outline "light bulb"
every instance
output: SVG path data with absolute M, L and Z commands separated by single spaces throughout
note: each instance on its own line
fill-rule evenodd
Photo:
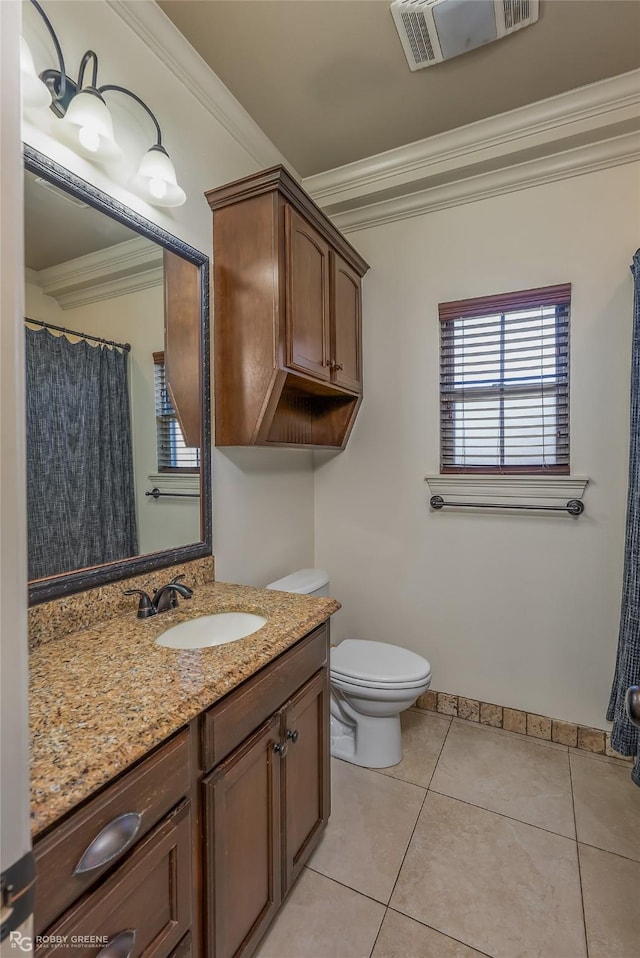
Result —
M 142 158 L 136 175 L 129 180 L 129 188 L 146 201 L 157 206 L 170 207 L 182 205 L 186 199 L 184 191 L 178 186 L 174 167 L 164 147 L 160 144 L 155 144 Z
M 25 39 L 21 36 L 21 52 L 20 59 L 22 100 L 26 109 L 45 108 L 51 105 L 51 92 L 37 75 L 31 51 Z
M 83 89 L 73 97 L 58 128 L 60 137 L 69 143 L 74 149 L 95 160 L 107 161 L 121 157 L 121 151 L 114 139 L 112 118 L 100 92 L 89 87 Z
M 78 139 L 81 145 L 86 149 L 94 153 L 98 151 L 100 144 L 100 136 L 96 130 L 86 126 L 80 128 L 78 132 Z
M 167 181 L 153 177 L 149 181 L 149 192 L 157 199 L 162 199 L 166 196 L 167 190 Z

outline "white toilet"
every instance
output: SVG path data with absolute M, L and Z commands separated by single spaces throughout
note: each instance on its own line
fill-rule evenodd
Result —
M 431 670 L 429 662 L 419 655 L 398 646 L 374 641 L 348 639 L 331 649 L 330 670 L 331 696 L 331 751 L 334 756 L 360 766 L 380 768 L 396 765 L 402 758 L 400 712 L 410 707 L 430 686 Z M 302 569 L 269 584 L 266 588 L 318 596 L 328 596 L 329 576 L 323 569 Z

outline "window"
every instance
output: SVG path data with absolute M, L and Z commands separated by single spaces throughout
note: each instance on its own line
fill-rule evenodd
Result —
M 165 378 L 164 352 L 153 352 L 156 420 L 158 472 L 198 473 L 200 464 L 200 447 L 186 447 L 181 428 L 170 398 Z
M 441 339 L 440 396 L 441 440 L 441 473 L 569 473 L 569 426 L 568 383 L 570 284 L 439 304 Z

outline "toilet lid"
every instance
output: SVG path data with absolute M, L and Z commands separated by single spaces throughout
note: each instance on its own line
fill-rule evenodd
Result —
M 343 676 L 346 681 L 353 680 L 377 686 L 398 686 L 398 683 L 417 684 L 431 675 L 431 664 L 423 657 L 407 649 L 389 644 L 365 640 L 347 640 L 331 650 L 330 671 L 338 677 Z

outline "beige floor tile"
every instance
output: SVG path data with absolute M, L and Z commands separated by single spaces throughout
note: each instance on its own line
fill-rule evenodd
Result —
M 508 737 L 483 727 L 454 724 L 449 733 L 431 783 L 431 789 L 568 837 L 575 838 L 575 830 L 568 756 L 566 749 L 550 749 L 522 736 Z
M 305 869 L 269 932 L 254 958 L 369 958 L 385 911 L 384 906 L 314 872 Z
M 322 841 L 309 862 L 311 868 L 381 902 L 388 903 L 403 857 L 425 796 L 424 789 L 342 761 L 332 760 L 332 814 Z
M 401 714 L 403 747 L 403 759 L 398 765 L 378 770 L 386 775 L 427 788 L 429 784 L 445 739 L 451 723 L 451 717 L 415 710 L 408 710 Z
M 585 758 L 611 765 L 611 764 L 626 768 L 630 772 L 632 763 L 623 757 L 619 758 L 614 756 L 590 752 L 583 749 L 568 747 L 569 755 L 573 754 L 581 758 Z
M 474 726 L 492 734 L 511 739 L 515 741 L 521 741 L 528 738 L 521 733 L 515 732 L 508 729 L 501 729 L 491 726 L 484 725 Z M 545 739 L 533 738 L 533 743 L 539 746 L 566 753 L 569 751 L 568 746 Z M 452 727 L 468 727 L 469 723 L 456 718 L 452 718 Z M 595 753 L 587 753 L 591 755 Z
M 590 958 L 636 958 L 640 952 L 640 940 L 638 930 L 638 915 L 640 880 L 640 864 L 607 852 L 579 844 L 580 862 L 589 954 Z
M 423 808 L 390 903 L 392 907 L 468 945 L 497 958 L 583 958 L 586 954 L 576 844 L 569 839 L 435 793 L 430 792 Z
M 389 909 L 386 914 L 371 958 L 476 958 L 480 953 L 419 923 L 408 917 Z
M 573 754 L 570 756 L 578 840 L 587 844 L 640 861 L 640 791 L 630 779 L 630 767 L 612 763 L 599 762 Z

